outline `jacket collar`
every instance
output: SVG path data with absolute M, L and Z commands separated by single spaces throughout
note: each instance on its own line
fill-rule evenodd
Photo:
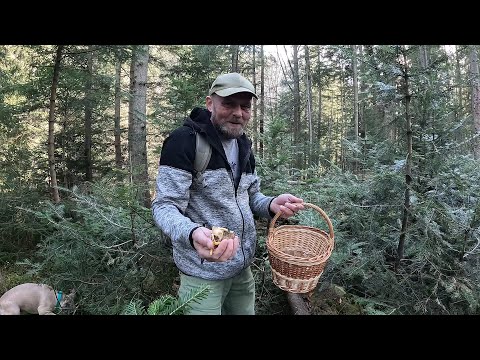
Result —
M 226 161 L 227 161 L 220 137 L 217 131 L 210 120 L 211 116 L 211 112 L 207 109 L 201 108 L 194 108 L 189 117 L 185 119 L 184 125 L 193 128 L 196 132 L 203 133 L 206 137 L 210 145 L 218 152 L 223 155 Z M 251 151 L 251 141 L 244 133 L 241 137 L 237 138 L 239 149 L 239 167 L 243 170 Z

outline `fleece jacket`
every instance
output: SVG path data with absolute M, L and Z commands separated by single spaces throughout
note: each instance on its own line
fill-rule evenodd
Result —
M 240 179 L 236 187 L 233 175 L 217 131 L 210 120 L 211 114 L 207 109 L 195 108 L 182 126 L 174 130 L 165 140 L 162 148 L 156 184 L 156 194 L 152 204 L 153 217 L 158 227 L 172 240 L 174 261 L 179 270 L 185 274 L 209 280 L 222 280 L 236 276 L 253 262 L 256 246 L 256 232 L 254 216 L 271 219 L 273 214 L 268 210 L 273 197 L 263 195 L 260 190 L 260 181 L 255 168 L 255 159 L 251 149 L 251 142 L 245 134 L 238 138 Z M 234 232 L 240 239 L 240 246 L 234 258 L 224 262 L 216 262 L 202 261 L 191 241 L 191 233 L 200 226 L 210 227 L 215 226 L 224 227 Z M 194 164 L 196 141 L 196 132 L 205 137 L 212 149 L 211 157 L 203 176 L 197 180 Z

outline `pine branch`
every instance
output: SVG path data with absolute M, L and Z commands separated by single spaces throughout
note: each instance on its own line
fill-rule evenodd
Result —
M 190 308 L 190 304 L 194 302 L 198 303 L 201 300 L 205 298 L 210 291 L 210 286 L 205 284 L 197 290 L 193 290 L 186 294 L 185 297 L 179 299 L 177 303 L 171 305 L 166 308 L 166 312 L 169 315 L 175 315 L 184 314 Z
M 141 301 L 137 299 L 138 300 L 131 301 L 130 303 L 126 305 L 124 309 L 121 313 L 121 315 L 143 315 L 145 314 L 145 310 L 141 303 Z

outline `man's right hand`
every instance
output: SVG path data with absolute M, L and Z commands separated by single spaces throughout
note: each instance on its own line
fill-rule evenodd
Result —
M 232 239 L 225 239 L 221 241 L 219 245 L 215 248 L 212 240 L 211 239 L 211 235 L 212 231 L 210 229 L 203 227 L 199 227 L 193 231 L 192 236 L 193 244 L 199 255 L 203 259 L 214 262 L 221 262 L 226 261 L 232 259 L 235 255 L 238 249 L 239 245 L 239 239 L 237 235 Z M 210 252 L 213 248 L 213 252 L 210 256 Z

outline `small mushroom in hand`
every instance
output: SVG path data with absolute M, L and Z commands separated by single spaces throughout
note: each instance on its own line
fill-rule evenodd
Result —
M 222 240 L 227 239 L 233 239 L 235 236 L 234 232 L 227 229 L 227 228 L 212 226 L 211 240 L 213 241 L 214 247 L 215 248 L 219 245 Z M 213 249 L 210 250 L 210 255 L 214 254 L 213 253 Z

